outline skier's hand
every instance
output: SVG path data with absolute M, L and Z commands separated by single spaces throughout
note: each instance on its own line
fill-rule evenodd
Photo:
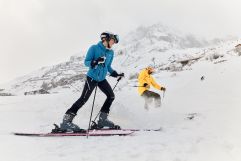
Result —
M 99 63 L 97 64 L 101 64 L 105 63 L 105 61 L 106 57 L 99 57 L 96 61 Z
M 146 83 L 144 83 L 143 87 L 147 87 L 149 85 Z
M 100 64 L 104 64 L 105 60 L 105 57 L 101 57 L 97 58 L 97 59 L 92 61 L 91 64 L 92 69 L 93 68 L 97 65 Z
M 115 78 L 119 76 L 120 77 L 124 77 L 124 73 L 120 73 L 119 75 L 116 71 L 113 71 L 110 75 L 110 76 L 115 77 Z
M 91 67 L 94 68 L 97 64 L 98 66 L 98 61 L 94 60 L 92 60 L 91 63 Z
M 166 88 L 165 87 L 161 87 L 161 89 L 160 90 L 165 92 L 166 90 Z
M 121 73 L 117 75 L 120 77 L 124 77 L 124 73 Z

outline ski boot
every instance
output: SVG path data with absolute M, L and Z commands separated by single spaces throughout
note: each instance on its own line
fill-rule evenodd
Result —
M 67 132 L 75 132 L 73 133 L 80 132 L 85 132 L 85 131 L 84 129 L 80 129 L 79 126 L 73 123 L 72 124 L 73 119 L 76 115 L 71 113 L 69 114 L 65 114 L 63 118 L 63 121 L 60 125 L 60 130 Z
M 103 112 L 101 112 L 99 118 L 96 128 L 98 129 L 102 129 L 102 128 L 106 127 L 110 129 L 120 129 L 122 128 L 118 125 L 116 125 L 106 117 L 108 117 L 108 114 Z

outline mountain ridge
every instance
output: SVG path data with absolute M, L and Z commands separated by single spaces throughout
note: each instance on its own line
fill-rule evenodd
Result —
M 199 39 L 192 35 L 187 35 L 174 30 L 160 24 L 155 24 L 146 28 L 142 26 L 131 32 L 126 36 L 120 44 L 114 48 L 116 56 L 114 57 L 113 67 L 119 71 L 124 69 L 128 78 L 136 78 L 137 72 L 134 72 L 127 69 L 131 68 L 137 71 L 149 65 L 152 65 L 156 67 L 158 72 L 165 71 L 163 70 L 174 72 L 185 70 L 189 70 L 191 65 L 199 60 L 203 60 L 206 59 L 212 61 L 222 57 L 229 51 L 235 51 L 235 45 L 239 43 L 239 41 L 234 41 L 224 42 L 218 45 L 212 45 L 216 47 L 209 47 L 213 44 L 205 40 Z M 44 67 L 29 74 L 19 78 L 11 82 L 4 88 L 8 92 L 20 94 L 31 91 L 43 89 L 49 91 L 58 87 L 65 88 L 70 88 L 69 84 L 76 84 L 77 86 L 84 82 L 85 74 L 88 69 L 83 63 L 85 57 L 82 53 L 71 56 L 69 60 L 49 67 Z M 228 51 L 220 50 L 220 48 L 224 48 L 228 46 Z

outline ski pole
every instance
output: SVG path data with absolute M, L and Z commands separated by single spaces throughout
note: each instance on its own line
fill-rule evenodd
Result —
M 163 91 L 163 95 L 162 102 L 164 101 L 165 93 L 165 91 Z
M 130 86 L 133 87 L 143 87 L 145 86 L 141 86 L 133 85 L 135 86 Z
M 92 106 L 91 113 L 89 121 L 89 124 L 87 132 L 87 139 L 89 135 L 89 133 L 90 125 L 92 117 L 93 111 L 95 100 L 97 90 L 97 86 L 99 85 L 96 84 L 94 97 L 93 100 Z
M 123 77 L 119 77 L 117 80 L 117 82 L 112 90 L 114 91 L 115 88 L 119 82 L 122 78 Z

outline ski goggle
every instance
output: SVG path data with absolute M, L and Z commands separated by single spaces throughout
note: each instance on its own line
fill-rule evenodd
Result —
M 110 35 L 110 39 L 113 39 L 117 45 L 118 41 L 119 43 L 119 36 L 117 35 Z

